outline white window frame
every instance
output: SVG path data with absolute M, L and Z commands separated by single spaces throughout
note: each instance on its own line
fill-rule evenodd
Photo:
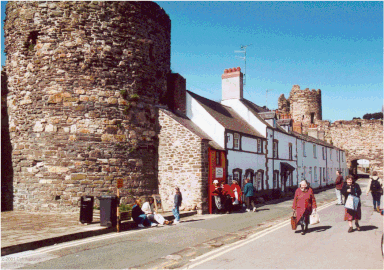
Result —
M 315 144 L 313 144 L 313 152 L 314 158 L 317 158 L 317 145 Z
M 257 151 L 258 153 L 262 153 L 263 152 L 262 149 L 262 140 L 261 139 L 257 139 Z
M 256 184 L 257 190 L 261 190 L 262 186 L 263 177 L 263 173 L 262 171 L 258 171 L 256 174 Z
M 234 145 L 233 143 L 234 149 L 240 149 L 240 134 L 238 133 L 234 133 Z
M 314 170 L 314 181 L 317 181 L 317 168 L 315 165 Z

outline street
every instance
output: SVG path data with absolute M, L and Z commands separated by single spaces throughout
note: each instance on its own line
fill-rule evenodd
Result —
M 381 237 L 383 230 L 382 217 L 378 212 L 373 212 L 371 196 L 365 196 L 366 179 L 360 179 L 359 183 L 363 191 L 362 200 L 361 232 L 347 233 L 348 223 L 343 220 L 345 207 L 335 205 L 335 193 L 333 188 L 316 194 L 321 222 L 309 227 L 309 233 L 301 235 L 298 229 L 295 233 L 290 227 L 289 219 L 291 212 L 292 200 L 262 206 L 257 213 L 250 212 L 225 215 L 204 215 L 185 218 L 179 225 L 167 226 L 116 233 L 65 243 L 32 251 L 18 253 L 2 257 L 2 269 L 16 268 L 41 269 L 111 269 L 136 268 L 140 269 L 157 268 L 189 268 L 198 269 L 225 268 L 229 269 L 250 268 L 256 269 L 277 268 L 293 268 L 304 269 L 327 268 L 331 269 L 348 268 L 383 269 L 383 261 L 380 248 Z

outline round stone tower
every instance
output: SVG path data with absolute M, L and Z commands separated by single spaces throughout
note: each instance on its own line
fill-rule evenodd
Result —
M 321 93 L 321 89 L 310 91 L 308 88 L 304 90 L 300 90 L 300 85 L 294 85 L 290 93 L 289 101 L 290 107 L 290 111 L 292 118 L 295 122 L 301 122 L 305 128 L 311 124 L 316 124 L 316 120 L 322 120 L 322 112 Z
M 100 195 L 105 192 L 115 192 L 117 179 L 123 179 L 122 196 L 131 200 L 135 196 L 157 193 L 157 115 L 155 106 L 166 92 L 167 76 L 170 72 L 170 38 L 171 22 L 164 10 L 153 2 L 66 2 L 8 2 L 6 7 L 5 36 L 6 67 L 8 79 L 8 95 L 9 129 L 13 150 L 12 155 L 13 169 L 14 209 L 42 210 L 47 209 L 76 210 L 81 195 Z

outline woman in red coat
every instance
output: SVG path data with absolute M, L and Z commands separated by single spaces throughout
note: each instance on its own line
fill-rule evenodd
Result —
M 307 233 L 309 221 L 309 217 L 312 213 L 313 209 L 315 212 L 317 207 L 313 191 L 309 186 L 307 180 L 300 181 L 299 187 L 296 191 L 295 194 L 292 207 L 297 220 L 299 225 L 300 224 L 302 228 L 301 234 L 303 235 Z

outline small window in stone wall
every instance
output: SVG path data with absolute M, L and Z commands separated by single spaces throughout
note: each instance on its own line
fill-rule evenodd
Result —
M 29 35 L 28 36 L 27 40 L 24 44 L 25 48 L 29 50 L 30 51 L 32 51 L 37 43 L 38 35 L 39 37 L 39 32 L 37 31 L 31 31 Z

